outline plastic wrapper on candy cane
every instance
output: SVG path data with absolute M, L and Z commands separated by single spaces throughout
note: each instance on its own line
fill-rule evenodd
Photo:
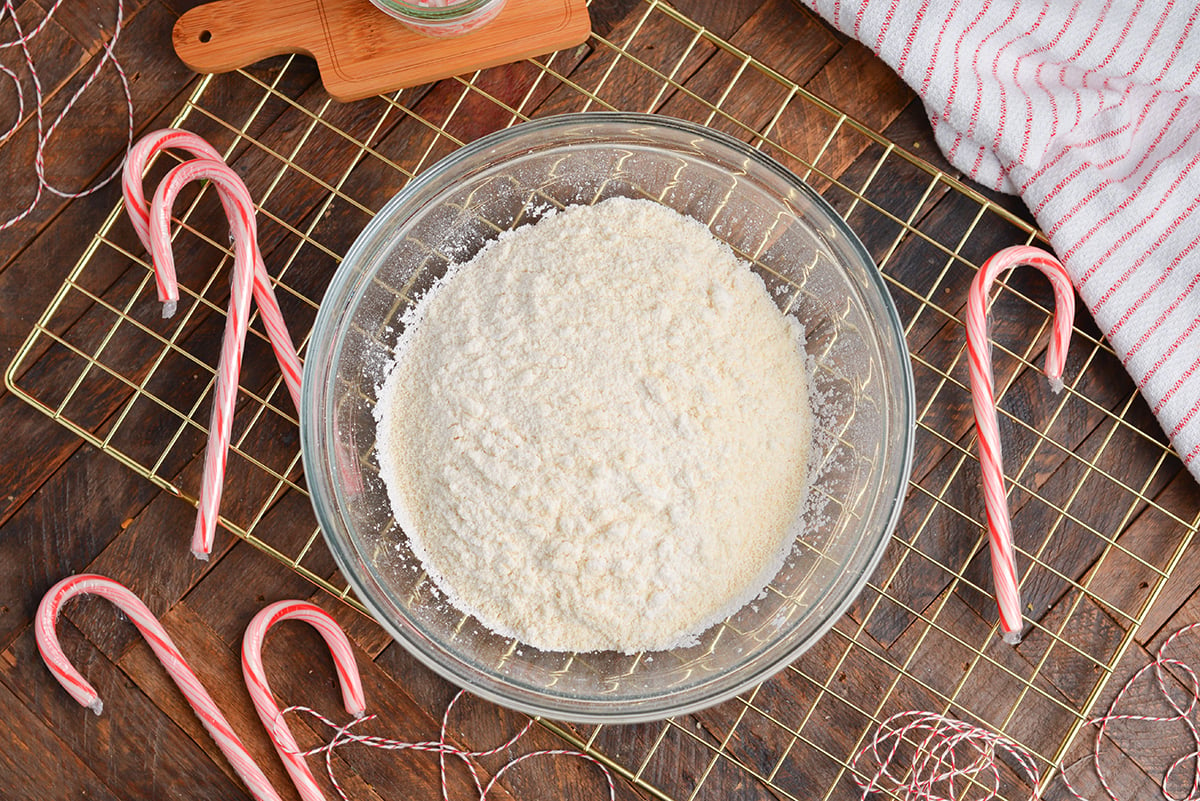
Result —
M 1014 546 L 1003 476 L 1001 451 L 987 322 L 989 289 L 1000 274 L 1019 265 L 1035 266 L 1051 280 L 1055 298 L 1054 320 L 1044 370 L 1056 392 L 1062 389 L 1062 375 L 1074 317 L 1074 292 L 1067 272 L 1059 261 L 1042 250 L 1027 246 L 1016 246 L 999 251 L 983 265 L 970 287 L 966 313 L 966 323 L 970 379 L 988 527 L 993 578 L 1003 640 L 1010 644 L 1019 644 L 1023 627 L 1019 583 L 1016 571 Z

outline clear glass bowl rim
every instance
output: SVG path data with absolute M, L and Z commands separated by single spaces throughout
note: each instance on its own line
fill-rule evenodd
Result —
M 301 390 L 300 435 L 302 462 L 312 503 L 325 540 L 343 574 L 359 600 L 392 637 L 423 664 L 453 684 L 494 703 L 535 716 L 587 724 L 622 724 L 657 720 L 709 708 L 765 681 L 800 655 L 827 633 L 861 592 L 880 561 L 899 519 L 911 471 L 915 436 L 915 392 L 910 358 L 900 318 L 879 270 L 859 238 L 830 204 L 797 176 L 770 157 L 731 136 L 696 123 L 657 114 L 603 111 L 570 113 L 531 120 L 486 135 L 449 154 L 410 181 L 380 209 L 352 244 L 332 280 L 317 313 L 305 359 Z M 407 223 L 420 207 L 398 216 L 410 199 L 430 189 L 466 162 L 516 138 L 593 125 L 664 128 L 706 139 L 731 150 L 787 183 L 821 212 L 865 268 L 869 283 L 888 319 L 876 328 L 893 347 L 901 361 L 902 387 L 894 387 L 903 419 L 890 421 L 888 435 L 899 439 L 901 464 L 894 485 L 881 488 L 880 499 L 890 492 L 891 503 L 885 525 L 864 562 L 860 578 L 843 588 L 820 627 L 782 647 L 776 642 L 770 659 L 756 658 L 737 680 L 701 693 L 708 685 L 692 686 L 678 692 L 636 699 L 637 709 L 624 708 L 610 700 L 591 698 L 565 706 L 549 694 L 532 701 L 510 695 L 502 679 L 482 684 L 474 667 L 461 664 L 444 645 L 394 623 L 375 601 L 367 580 L 354 569 L 359 556 L 337 535 L 336 514 L 320 490 L 339 492 L 336 486 L 320 488 L 326 465 L 318 461 L 318 426 L 327 440 L 333 441 L 333 415 L 322 414 L 325 384 L 335 358 L 326 361 L 320 356 L 340 353 L 340 339 L 334 342 L 340 312 L 366 274 L 357 271 L 361 261 L 377 258 L 376 245 L 388 226 Z

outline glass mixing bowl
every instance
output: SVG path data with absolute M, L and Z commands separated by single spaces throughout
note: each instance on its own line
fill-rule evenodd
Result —
M 914 435 L 913 379 L 901 326 L 878 270 L 857 238 L 829 206 L 797 177 L 744 143 L 698 125 L 659 116 L 618 113 L 584 113 L 535 120 L 487 136 L 453 153 L 412 181 L 379 212 L 347 253 L 320 307 L 306 359 L 302 386 L 301 433 L 304 469 L 318 519 L 329 546 L 357 596 L 395 639 L 436 672 L 479 696 L 533 714 L 581 722 L 630 722 L 665 717 L 712 705 L 772 676 L 820 638 L 862 589 L 888 542 L 906 492 Z M 402 313 L 453 263 L 468 260 L 501 232 L 534 221 L 548 209 L 596 202 L 616 195 L 652 199 L 700 221 L 753 265 L 782 309 L 805 326 L 819 430 L 807 527 L 764 594 L 703 634 L 693 647 L 644 654 L 544 652 L 497 635 L 451 607 L 424 573 L 393 518 L 374 452 L 376 392 L 402 329 Z

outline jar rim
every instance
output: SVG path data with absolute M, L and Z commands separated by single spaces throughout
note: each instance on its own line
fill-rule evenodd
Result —
M 372 0 L 377 4 L 383 6 L 392 11 L 423 21 L 446 21 L 455 20 L 465 15 L 491 5 L 498 4 L 504 0 L 463 0 L 442 6 L 431 6 L 418 4 L 401 0 Z

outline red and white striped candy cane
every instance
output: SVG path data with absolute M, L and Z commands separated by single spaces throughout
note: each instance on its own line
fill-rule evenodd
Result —
M 267 631 L 275 624 L 284 620 L 299 620 L 309 623 L 323 636 L 330 650 L 339 680 L 346 710 L 357 718 L 361 718 L 365 710 L 365 700 L 353 650 L 346 636 L 336 622 L 321 608 L 303 601 L 280 601 L 269 606 L 258 613 L 247 628 L 243 638 L 242 661 L 244 679 L 257 712 L 274 744 L 303 801 L 324 801 L 324 796 L 315 781 L 270 689 L 262 663 L 261 653 Z
M 279 801 L 279 797 L 161 625 L 141 600 L 123 585 L 105 576 L 82 574 L 60 581 L 42 598 L 35 620 L 35 636 L 42 658 L 59 683 L 82 705 L 100 715 L 102 703 L 93 687 L 68 661 L 58 641 L 55 626 L 62 605 L 76 595 L 91 594 L 106 598 L 124 612 L 143 635 L 157 657 L 184 695 L 206 729 L 255 798 L 265 801 Z
M 966 324 L 971 390 L 979 444 L 993 576 L 1003 639 L 1014 646 L 1020 641 L 1023 625 L 1011 527 L 1004 484 L 987 319 L 990 287 L 1000 274 L 1019 265 L 1029 265 L 1037 268 L 1051 280 L 1055 298 L 1054 321 L 1044 369 L 1055 392 L 1062 390 L 1062 375 L 1074 317 L 1074 292 L 1069 276 L 1061 263 L 1048 253 L 1030 246 L 1014 246 L 1000 251 L 987 260 L 970 286 L 966 312 Z
M 230 226 L 235 245 L 235 252 L 230 303 L 217 373 L 217 378 L 197 516 L 191 551 L 197 558 L 207 559 L 212 547 L 232 428 L 241 359 L 248 324 L 254 262 L 258 257 L 253 203 L 245 186 L 225 163 L 208 159 L 192 159 L 173 168 L 156 190 L 151 206 L 148 230 L 151 253 L 155 264 L 173 269 L 170 235 L 170 209 L 184 185 L 195 180 L 210 180 L 230 212 Z
M 187 152 L 196 158 L 224 163 L 221 154 L 201 137 L 187 131 L 167 128 L 145 135 L 130 149 L 125 162 L 122 184 L 124 206 L 136 233 L 146 249 L 151 251 L 150 222 L 150 209 L 143 192 L 143 178 L 146 167 L 151 158 L 162 150 L 175 149 Z M 284 322 L 274 290 L 260 253 L 256 249 L 253 274 L 253 292 L 267 333 L 280 366 L 283 377 L 295 407 L 299 410 L 299 388 L 302 368 L 290 335 Z M 153 259 L 158 298 L 164 303 L 163 317 L 174 315 L 179 295 L 173 259 L 165 262 Z M 237 211 L 222 194 L 221 199 L 227 216 L 232 220 Z M 240 177 L 231 170 L 231 179 L 241 183 Z

